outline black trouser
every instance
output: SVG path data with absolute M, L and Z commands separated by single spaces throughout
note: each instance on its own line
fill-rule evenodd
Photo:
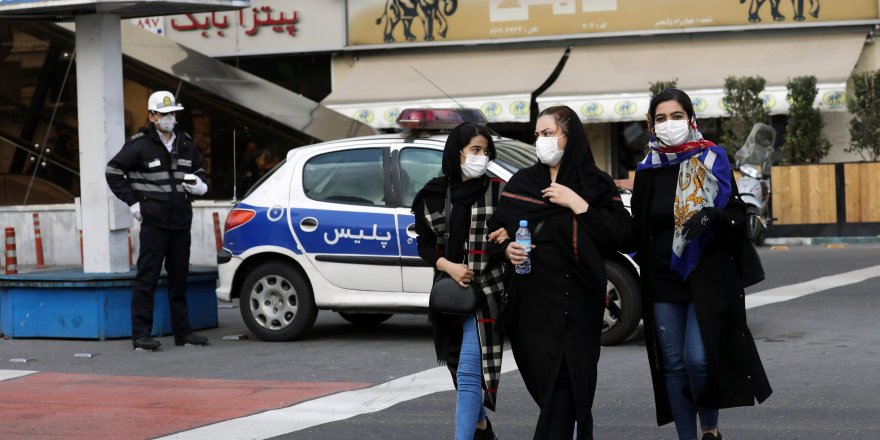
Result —
M 168 299 L 170 304 L 172 329 L 175 337 L 182 337 L 192 332 L 188 319 L 186 292 L 191 240 L 189 229 L 171 230 L 143 223 L 140 232 L 140 250 L 137 262 L 137 274 L 133 282 L 132 299 L 132 339 L 150 336 L 153 324 L 154 294 L 164 260 L 168 283 Z
M 577 433 L 576 437 L 578 440 L 593 439 L 593 422 L 591 410 L 579 415 L 576 412 L 576 403 L 570 375 L 564 358 L 552 393 L 545 411 L 541 411 L 534 438 L 538 439 L 571 439 L 574 433 L 575 420 L 577 423 Z

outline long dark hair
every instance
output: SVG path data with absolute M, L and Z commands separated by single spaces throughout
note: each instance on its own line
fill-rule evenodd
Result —
M 652 99 L 649 106 L 649 123 L 653 126 L 657 107 L 660 103 L 673 100 L 680 104 L 687 114 L 689 119 L 694 117 L 695 113 L 691 99 L 684 91 L 676 88 L 668 88 L 655 95 Z
M 496 156 L 496 151 L 492 133 L 484 126 L 470 122 L 460 124 L 459 129 L 450 133 L 450 137 L 455 136 L 454 140 L 459 150 L 460 150 L 469 144 L 472 138 L 478 136 L 482 136 L 487 139 L 488 143 L 487 153 L 490 160 L 494 160 Z

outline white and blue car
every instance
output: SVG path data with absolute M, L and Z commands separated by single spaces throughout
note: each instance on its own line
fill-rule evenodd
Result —
M 430 179 L 441 174 L 441 158 L 448 130 L 463 121 L 464 112 L 435 109 L 403 111 L 399 120 L 406 133 L 353 138 L 292 149 L 284 160 L 256 184 L 227 216 L 222 251 L 218 254 L 219 272 L 217 299 L 228 302 L 240 297 L 240 311 L 252 334 L 266 341 L 288 341 L 303 337 L 313 325 L 319 310 L 332 310 L 356 325 L 377 325 L 397 313 L 426 313 L 433 270 L 418 257 L 411 202 L 418 191 Z M 602 340 L 604 346 L 620 343 L 631 335 L 639 323 L 641 310 L 637 266 L 627 255 L 617 254 L 607 259 L 608 277 L 605 323 Z M 506 180 L 517 170 L 537 162 L 533 146 L 514 140 L 496 137 L 497 159 L 489 164 L 488 174 Z M 628 205 L 629 194 L 623 191 L 623 200 Z M 483 117 L 476 110 L 470 116 Z

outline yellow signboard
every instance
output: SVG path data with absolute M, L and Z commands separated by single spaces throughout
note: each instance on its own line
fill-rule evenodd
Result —
M 646 33 L 729 26 L 810 24 L 844 21 L 879 20 L 878 0 L 575 0 L 360 0 L 348 3 L 349 46 L 476 40 L 511 39 L 610 33 Z

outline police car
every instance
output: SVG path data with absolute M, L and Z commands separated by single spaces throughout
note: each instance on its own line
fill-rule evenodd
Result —
M 240 297 L 240 312 L 251 333 L 265 341 L 288 341 L 303 337 L 314 323 L 319 310 L 333 310 L 355 325 L 376 325 L 399 313 L 426 313 L 433 270 L 418 256 L 413 213 L 409 210 L 415 195 L 429 179 L 441 175 L 441 158 L 448 130 L 466 120 L 486 122 L 480 110 L 406 109 L 397 118 L 405 133 L 344 139 L 292 149 L 285 160 L 264 176 L 228 214 L 219 264 L 218 300 L 227 302 Z M 617 254 L 607 258 L 608 280 L 603 344 L 612 345 L 626 340 L 639 323 L 641 309 L 636 265 L 627 255 Z M 488 165 L 488 175 L 508 180 L 516 170 L 536 163 L 535 147 L 515 140 L 495 137 L 497 158 Z M 628 205 L 629 193 L 622 191 L 624 202 Z

